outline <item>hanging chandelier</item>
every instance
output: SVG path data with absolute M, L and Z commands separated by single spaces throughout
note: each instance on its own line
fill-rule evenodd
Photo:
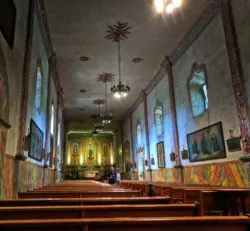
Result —
M 153 0 L 153 3 L 155 8 L 158 13 L 164 13 L 164 12 L 168 13 L 172 13 L 173 11 L 181 6 L 183 2 L 183 0 Z M 151 1 L 152 3 L 152 0 Z
M 98 117 L 97 119 L 97 123 L 95 123 L 94 127 L 94 131 L 99 132 L 101 132 L 104 128 L 104 124 L 100 121 L 101 117 L 101 105 L 103 105 L 105 101 L 102 99 L 97 99 L 93 101 L 93 104 L 98 105 L 99 109 Z
M 92 132 L 93 137 L 94 136 L 97 136 L 99 134 L 99 130 L 98 132 L 95 128 Z
M 128 94 L 130 90 L 130 87 L 122 82 L 121 79 L 121 56 L 120 41 L 126 39 L 128 34 L 130 34 L 130 31 L 128 31 L 132 28 L 129 26 L 128 27 L 128 23 L 122 23 L 118 21 L 115 25 L 108 25 L 108 30 L 106 31 L 107 35 L 105 37 L 106 39 L 111 40 L 113 41 L 111 42 L 116 42 L 118 45 L 118 67 L 119 79 L 118 84 L 111 87 L 111 91 L 114 95 L 115 98 L 119 99 L 127 97 Z
M 101 120 L 104 125 L 106 125 L 110 124 L 113 118 L 112 112 L 108 111 L 108 107 L 107 92 L 107 84 L 108 82 L 112 82 L 114 78 L 114 74 L 110 73 L 103 73 L 98 76 L 97 81 L 102 82 L 105 84 L 105 109 L 104 113 L 101 113 L 100 116 Z

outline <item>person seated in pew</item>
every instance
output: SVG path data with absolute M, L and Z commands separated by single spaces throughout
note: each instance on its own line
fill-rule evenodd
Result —
M 110 173 L 109 171 L 107 179 L 109 182 L 109 184 L 113 185 L 116 184 L 117 178 L 115 177 L 117 177 L 114 167 L 111 167 L 110 169 Z
M 99 180 L 99 173 L 96 173 L 94 177 L 94 180 L 97 181 Z
M 153 184 L 149 184 L 148 196 L 151 197 L 155 197 L 156 195 L 155 190 Z

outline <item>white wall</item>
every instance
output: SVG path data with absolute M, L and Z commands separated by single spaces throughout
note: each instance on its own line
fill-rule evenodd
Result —
M 14 2 L 16 7 L 17 13 L 15 31 L 14 46 L 12 51 L 8 46 L 0 31 L 0 40 L 1 46 L 3 50 L 6 66 L 8 76 L 9 94 L 9 121 L 6 121 L 12 126 L 8 131 L 7 144 L 6 149 L 6 153 L 11 155 L 15 155 L 17 147 L 19 131 L 19 122 L 20 108 L 22 84 L 23 72 L 23 66 L 25 50 L 26 43 L 27 21 L 29 0 L 24 0 L 20 1 L 16 0 Z
M 148 115 L 149 136 L 150 142 L 150 150 L 151 158 L 154 157 L 155 161 L 155 165 L 150 166 L 153 169 L 158 169 L 157 147 L 157 143 L 164 140 L 165 160 L 165 168 L 171 168 L 176 163 L 170 161 L 170 153 L 174 150 L 173 135 L 172 116 L 170 106 L 169 88 L 168 83 L 168 78 L 165 72 L 164 77 L 157 85 L 147 97 Z M 156 129 L 154 119 L 154 111 L 157 100 L 163 104 L 164 127 L 164 134 L 163 138 L 157 138 L 156 133 Z
M 44 135 L 44 143 L 45 145 L 46 125 L 47 102 L 48 90 L 48 84 L 49 66 L 48 59 L 43 42 L 41 35 L 41 31 L 39 26 L 38 19 L 36 14 L 34 14 L 32 45 L 31 58 L 30 63 L 29 84 L 28 107 L 27 112 L 26 131 L 26 135 L 28 135 L 30 130 L 30 120 L 33 119 L 37 124 L 39 128 L 43 131 Z M 35 107 L 35 98 L 36 80 L 37 60 L 40 57 L 42 64 L 43 82 L 44 80 L 42 95 L 42 101 L 41 112 L 39 113 Z M 43 160 L 40 162 L 35 160 L 31 158 L 28 158 L 28 161 L 41 165 L 43 165 Z M 26 154 L 27 156 L 27 151 Z
M 176 103 L 178 127 L 180 146 L 181 150 L 183 147 L 187 148 L 187 134 L 200 129 L 217 122 L 222 121 L 224 137 L 225 140 L 230 138 L 229 129 L 233 129 L 236 136 L 240 135 L 234 95 L 230 70 L 222 22 L 219 14 L 208 26 L 205 30 L 190 47 L 180 58 L 173 67 L 174 83 L 174 87 Z M 194 62 L 206 65 L 208 80 L 207 87 L 209 102 L 209 111 L 203 115 L 195 118 L 192 115 L 192 110 L 188 95 L 187 83 L 187 79 L 191 71 L 191 68 Z M 193 164 L 201 164 L 219 162 L 231 160 L 237 160 L 242 154 L 242 152 L 227 152 L 227 158 L 222 159 L 198 162 Z M 189 160 L 184 160 L 182 165 L 190 165 Z

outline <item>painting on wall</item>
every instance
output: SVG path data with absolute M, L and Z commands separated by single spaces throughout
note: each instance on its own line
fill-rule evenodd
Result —
M 188 145 L 189 155 L 190 162 L 195 162 L 209 160 L 222 158 L 226 158 L 226 153 L 225 149 L 223 132 L 222 127 L 222 123 L 220 122 L 215 124 L 214 124 L 207 127 L 194 132 L 187 135 L 187 141 Z
M 157 150 L 158 164 L 158 168 L 165 168 L 165 158 L 164 147 L 164 143 L 163 141 L 158 143 L 157 144 Z
M 164 120 L 163 111 L 163 107 L 162 103 L 161 103 L 157 100 L 154 111 L 154 120 L 156 133 L 156 137 L 158 138 L 162 138 L 164 134 Z
M 189 154 L 187 149 L 183 148 L 183 150 L 181 152 L 182 160 L 185 160 L 189 158 Z
M 30 126 L 30 146 L 28 154 L 29 157 L 38 161 L 42 161 L 43 155 L 43 141 L 44 135 L 42 131 L 35 122 L 35 121 L 31 119 Z

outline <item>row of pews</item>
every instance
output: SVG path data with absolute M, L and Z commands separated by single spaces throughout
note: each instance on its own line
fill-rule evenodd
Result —
M 155 184 L 156 191 L 161 194 L 155 197 L 147 197 L 148 183 L 144 182 L 130 181 L 121 181 L 122 187 L 117 187 L 93 181 L 66 181 L 25 193 L 19 193 L 19 199 L 13 200 L 0 200 L 0 231 L 24 231 L 34 230 L 39 231 L 43 230 L 52 231 L 103 231 L 115 229 L 121 231 L 126 230 L 135 231 L 156 231 L 160 230 L 175 231 L 197 231 L 201 229 L 205 231 L 211 230 L 218 231 L 225 228 L 228 231 L 245 231 L 250 230 L 250 218 L 247 216 L 201 216 L 199 203 L 176 203 L 170 195 L 163 195 L 164 190 L 157 188 L 167 185 Z
M 187 185 L 171 183 L 152 183 L 156 194 L 156 196 L 160 196 L 167 197 L 171 198 L 171 203 L 186 203 L 184 204 L 194 203 L 199 206 L 199 215 L 203 216 L 209 214 L 238 215 L 247 214 L 250 207 L 250 188 L 227 188 L 220 186 L 215 186 L 206 184 L 192 185 Z M 150 182 L 134 181 L 122 181 L 120 185 L 124 188 L 134 190 L 139 190 L 144 195 L 148 195 L 148 190 Z

